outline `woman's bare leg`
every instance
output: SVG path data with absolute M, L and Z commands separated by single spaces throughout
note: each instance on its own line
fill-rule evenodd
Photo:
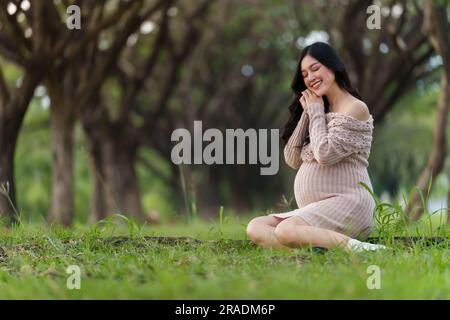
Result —
M 282 218 L 277 218 L 273 216 L 261 216 L 255 218 L 250 221 L 247 227 L 247 235 L 250 239 L 253 242 L 264 247 L 268 247 L 288 249 L 292 249 L 291 247 L 281 244 L 278 240 L 274 233 L 276 228 L 283 220 Z M 299 220 L 297 223 L 301 223 Z M 306 222 L 302 222 L 306 225 Z
M 351 238 L 343 234 L 330 230 L 312 226 L 310 225 L 305 225 L 305 221 L 299 217 L 293 216 L 282 221 L 275 227 L 274 234 L 278 242 L 282 245 L 293 248 L 313 246 L 326 248 L 328 249 L 339 246 L 345 248 L 348 242 Z

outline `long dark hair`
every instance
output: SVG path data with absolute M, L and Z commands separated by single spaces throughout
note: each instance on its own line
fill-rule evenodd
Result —
M 283 128 L 282 139 L 285 145 L 287 143 L 303 113 L 303 109 L 299 100 L 301 96 L 301 92 L 307 89 L 301 71 L 301 62 L 306 55 L 312 56 L 314 58 L 331 70 L 334 71 L 336 82 L 341 89 L 345 90 L 357 98 L 363 100 L 357 89 L 352 86 L 344 65 L 334 49 L 329 44 L 322 42 L 315 42 L 302 50 L 298 63 L 295 75 L 292 81 L 291 86 L 293 93 L 293 99 L 289 107 L 290 115 Z M 329 112 L 329 103 L 327 97 L 323 96 L 325 110 L 325 114 Z M 309 134 L 308 132 L 304 144 L 310 143 Z

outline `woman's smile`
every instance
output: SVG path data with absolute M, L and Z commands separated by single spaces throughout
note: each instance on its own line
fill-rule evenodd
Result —
M 322 80 L 318 80 L 314 82 L 311 86 L 311 88 L 316 89 L 318 89 L 320 86 L 322 82 Z

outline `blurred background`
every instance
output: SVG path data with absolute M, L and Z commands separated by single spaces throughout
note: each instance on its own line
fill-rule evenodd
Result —
M 295 172 L 285 164 L 280 144 L 280 172 L 276 175 L 260 176 L 260 165 L 176 165 L 171 162 L 171 132 L 177 128 L 193 129 L 193 120 L 203 120 L 203 128 L 281 129 L 288 117 L 288 106 L 292 96 L 290 86 L 301 50 L 315 41 L 326 41 L 336 48 L 375 120 L 374 136 L 368 169 L 376 196 L 387 202 L 411 196 L 405 204 L 405 212 L 415 221 L 422 215 L 419 195 L 411 192 L 415 187 L 429 197 L 427 206 L 430 212 L 447 207 L 450 196 L 450 161 L 447 154 L 450 59 L 449 20 L 450 10 L 448 1 L 389 1 L 349 0 L 345 1 L 283 0 L 138 0 L 126 1 L 0 0 L 0 214 L 4 222 L 20 219 L 32 222 L 56 222 L 67 226 L 94 222 L 116 213 L 152 223 L 174 222 L 195 216 L 205 218 L 218 216 L 221 209 L 237 215 L 253 216 L 295 208 L 293 185 Z M 380 28 L 368 28 L 368 19 L 378 15 Z M 80 16 L 80 28 L 72 28 L 76 23 L 77 12 Z

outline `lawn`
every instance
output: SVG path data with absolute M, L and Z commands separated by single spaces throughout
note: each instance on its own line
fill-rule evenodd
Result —
M 284 250 L 258 247 L 246 240 L 245 227 L 251 217 L 241 218 L 226 217 L 222 223 L 197 219 L 188 223 L 168 224 L 142 227 L 129 221 L 121 223 L 116 220 L 91 226 L 76 226 L 69 231 L 60 227 L 27 224 L 11 228 L 0 228 L 0 299 L 7 299 L 450 299 L 450 257 L 448 228 L 425 222 L 401 231 L 385 230 L 380 241 L 389 246 L 392 250 L 352 254 L 336 249 L 327 251 L 319 248 Z M 80 289 L 68 289 L 67 284 L 70 275 L 66 271 L 70 265 L 80 266 Z M 373 284 L 374 268 L 379 270 L 379 288 L 369 289 L 368 282 Z M 394 235 L 412 235 L 416 237 L 414 241 L 395 240 Z M 420 240 L 425 236 L 440 236 L 441 242 Z

